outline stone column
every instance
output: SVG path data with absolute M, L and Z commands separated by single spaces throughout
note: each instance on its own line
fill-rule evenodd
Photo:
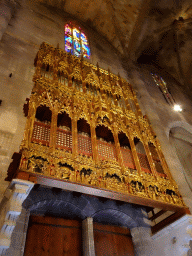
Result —
M 131 229 L 132 240 L 134 245 L 135 255 L 136 256 L 151 256 L 156 254 L 153 254 L 152 246 L 151 241 L 152 241 L 151 238 L 150 232 L 151 234 L 150 228 L 141 227 L 138 227 Z
M 0 40 L 1 40 L 3 35 L 7 28 L 9 22 L 10 22 L 12 15 L 14 12 L 17 4 L 16 3 L 14 0 L 1 0 L 0 7 Z
M 4 197 L 0 205 L 0 249 L 3 250 L 9 248 L 11 241 L 11 236 L 14 229 L 16 225 L 18 218 L 21 213 L 22 209 L 22 204 L 25 199 L 26 199 L 34 185 L 35 184 L 31 182 L 18 179 L 13 179 L 11 182 L 4 195 Z
M 24 255 L 25 247 L 27 232 L 29 221 L 30 211 L 25 209 L 26 208 L 22 208 L 22 211 L 19 217 L 18 218 L 16 225 L 11 237 L 11 241 L 10 246 L 6 251 L 6 255 L 22 256 Z M 2 253 L 3 255 L 5 254 L 3 253 Z M 0 254 L 1 256 L 1 251 Z
M 93 227 L 93 219 L 90 217 L 89 217 L 83 221 L 82 223 L 83 237 L 82 238 L 83 242 L 83 255 L 86 256 L 95 256 L 94 238 Z

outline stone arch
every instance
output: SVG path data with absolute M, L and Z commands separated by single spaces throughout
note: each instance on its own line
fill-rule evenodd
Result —
M 121 203 L 108 199 L 104 199 L 92 197 L 75 192 L 68 192 L 60 189 L 54 188 L 51 189 L 47 187 L 41 186 L 39 187 L 36 185 L 24 202 L 23 207 L 31 212 L 31 214 L 38 214 L 42 215 L 49 214 L 60 217 L 73 219 L 78 217 L 81 221 L 88 217 L 92 217 L 95 222 L 99 222 L 104 224 L 108 221 L 108 225 L 116 225 L 125 227 L 130 228 L 141 226 L 148 226 L 144 221 L 143 209 L 135 207 L 132 205 L 125 203 Z M 68 213 L 70 210 L 70 216 Z
M 139 224 L 128 214 L 120 210 L 112 208 L 105 208 L 107 209 L 102 209 L 96 212 L 91 216 L 95 222 L 99 222 L 105 224 L 109 224 L 123 226 L 129 228 L 133 228 L 138 226 Z
M 187 122 L 179 121 L 173 121 L 175 122 L 171 122 L 167 127 L 165 130 L 167 137 L 169 140 L 170 130 L 175 127 L 180 127 L 184 129 L 190 133 L 192 134 L 192 125 L 188 124 Z
M 91 133 L 91 128 L 89 123 L 85 118 L 81 118 L 77 121 L 77 125 L 78 143 L 78 153 L 81 154 L 89 156 L 92 156 L 92 150 Z

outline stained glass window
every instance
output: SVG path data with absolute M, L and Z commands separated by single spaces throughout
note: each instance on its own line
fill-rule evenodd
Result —
M 163 94 L 167 102 L 171 105 L 175 104 L 174 103 L 174 100 L 169 90 L 168 89 L 167 85 L 163 78 L 157 74 L 155 73 L 151 73 L 152 76 L 156 84 L 159 88 Z
M 90 57 L 90 50 L 88 42 L 86 35 L 82 32 L 80 28 L 75 27 L 72 25 L 66 24 L 65 27 L 65 51 L 69 52 L 73 54 L 78 57 L 81 56 L 82 56 L 89 59 Z

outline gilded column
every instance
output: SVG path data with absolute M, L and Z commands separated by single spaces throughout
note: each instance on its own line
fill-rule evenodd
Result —
M 34 124 L 36 112 L 36 105 L 34 101 L 31 101 L 34 99 L 30 99 L 29 104 L 29 108 L 27 120 L 24 134 L 24 137 L 21 147 L 24 147 L 28 148 L 32 138 Z
M 78 153 L 78 138 L 77 123 L 77 117 L 76 113 L 74 113 L 72 121 L 72 152 L 74 159 L 75 159 Z
M 157 177 L 156 169 L 155 164 L 152 157 L 149 147 L 147 142 L 144 141 L 143 145 L 147 156 L 147 158 L 149 162 L 150 167 L 153 175 L 156 177 Z
M 54 151 L 55 151 L 56 145 L 57 125 L 58 111 L 58 107 L 56 104 L 52 109 L 51 127 L 50 132 L 50 142 L 49 146 L 51 150 L 52 149 Z
M 142 116 L 142 114 L 141 110 L 139 106 L 139 104 L 137 100 L 137 98 L 134 92 L 133 91 L 134 98 L 133 96 L 133 101 L 135 104 L 136 109 L 137 113 L 138 116 Z
M 96 135 L 95 126 L 95 122 L 92 120 L 90 125 L 91 133 L 92 150 L 93 154 L 93 159 L 95 162 L 97 164 L 99 160 L 98 155 L 98 148 Z
M 128 137 L 131 149 L 133 156 L 134 162 L 139 175 L 142 173 L 140 172 L 142 172 L 140 163 L 137 153 L 134 141 L 131 135 L 130 136 L 130 132 L 128 135 L 129 135 Z
M 123 158 L 121 152 L 119 140 L 118 135 L 117 125 L 115 122 L 114 126 L 113 133 L 115 144 L 116 153 L 118 161 L 120 166 L 124 169 L 124 165 Z
M 124 98 L 125 100 L 126 106 L 128 111 L 129 109 L 129 111 L 132 110 L 128 101 L 128 98 Z

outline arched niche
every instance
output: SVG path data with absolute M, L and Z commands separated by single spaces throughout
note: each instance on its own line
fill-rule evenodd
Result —
M 86 83 L 86 88 L 87 92 L 91 94 L 92 95 L 96 96 L 98 94 L 98 90 L 95 86 L 90 83 Z
M 42 67 L 41 68 L 41 75 L 46 78 L 53 79 L 53 67 L 48 64 L 43 63 Z
M 90 126 L 86 120 L 82 118 L 83 119 L 79 119 L 77 123 L 78 137 L 78 153 L 81 154 L 89 156 L 92 156 L 92 148 L 91 137 L 91 133 Z
M 98 155 L 100 159 L 105 160 L 116 160 L 116 152 L 114 142 L 114 138 L 112 132 L 106 126 L 102 125 L 98 125 L 96 128 L 96 132 L 98 149 Z
M 83 88 L 82 81 L 80 81 L 74 78 L 74 75 L 72 78 L 72 87 L 75 88 L 75 89 L 81 91 L 79 92 L 83 92 Z
M 166 174 L 164 172 L 159 156 L 156 148 L 153 143 L 149 142 L 148 144 L 150 152 L 151 152 L 151 155 L 153 159 L 153 161 L 155 164 L 156 171 L 160 174 L 159 175 L 166 177 Z
M 123 158 L 124 164 L 124 166 L 129 168 L 132 172 L 132 170 L 136 170 L 136 168 L 132 153 L 131 148 L 128 137 L 127 136 L 124 132 L 121 131 L 118 135 L 118 137 L 120 145 L 121 153 Z
M 68 78 L 66 74 L 65 75 L 63 71 L 58 71 L 57 75 L 58 79 L 58 81 L 62 84 L 66 86 L 68 86 Z
M 40 143 L 47 146 L 49 145 L 50 137 L 50 130 L 52 114 L 51 109 L 50 111 L 49 107 L 42 105 L 44 106 L 41 106 L 37 107 L 36 113 L 35 120 L 33 128 L 32 141 L 35 142 Z
M 191 168 L 192 164 L 192 134 L 188 131 L 181 127 L 175 127 L 171 129 L 169 135 L 170 141 L 173 147 L 176 149 L 176 153 L 182 165 L 184 170 L 184 174 L 186 178 L 191 189 L 192 189 L 192 172 Z
M 134 142 L 136 150 L 139 160 L 142 171 L 149 173 L 151 173 L 151 171 L 147 156 L 143 144 L 139 138 L 135 137 L 134 140 Z
M 56 143 L 56 147 L 62 149 L 66 150 L 67 151 L 72 151 L 72 140 L 71 123 L 71 119 L 67 113 L 65 112 L 63 112 L 58 114 L 57 125 L 57 130 Z

